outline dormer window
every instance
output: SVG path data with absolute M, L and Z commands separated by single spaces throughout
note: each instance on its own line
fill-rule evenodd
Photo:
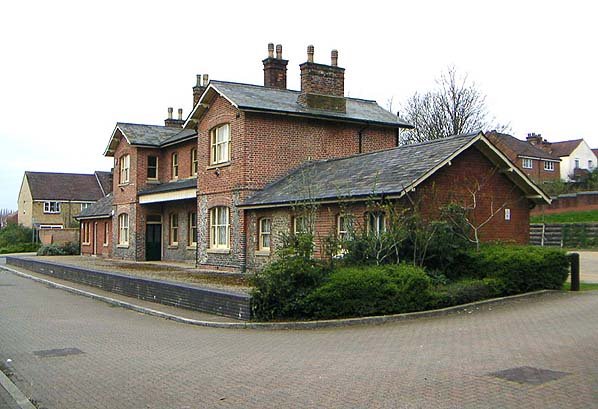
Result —
M 230 162 L 230 124 L 225 124 L 214 128 L 211 132 L 211 160 L 210 164 L 213 165 Z

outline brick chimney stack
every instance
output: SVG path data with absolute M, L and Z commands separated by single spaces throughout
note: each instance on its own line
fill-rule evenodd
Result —
M 344 73 L 345 69 L 338 67 L 338 50 L 332 50 L 331 55 L 331 65 L 327 65 L 314 63 L 314 46 L 310 44 L 307 48 L 307 62 L 300 65 L 301 75 L 301 92 L 298 98 L 298 102 L 306 107 L 327 110 L 342 112 L 346 112 L 346 100 L 344 97 Z
M 542 139 L 541 134 L 532 133 L 528 133 L 526 140 L 531 144 L 540 146 L 542 143 Z
M 184 124 L 185 121 L 182 118 L 183 111 L 181 107 L 178 110 L 178 119 L 173 119 L 173 108 L 169 106 L 168 111 L 168 117 L 164 122 L 166 127 L 181 128 Z
M 203 84 L 202 81 L 202 76 L 201 74 L 197 74 L 196 84 L 193 88 L 193 107 L 195 107 L 201 96 L 207 87 L 209 81 L 209 77 L 208 74 L 203 74 Z
M 282 59 L 282 45 L 276 45 L 276 57 L 274 57 L 274 43 L 268 43 L 268 57 L 262 61 L 264 66 L 264 86 L 266 87 L 282 89 L 286 89 L 287 85 L 287 68 L 288 60 Z

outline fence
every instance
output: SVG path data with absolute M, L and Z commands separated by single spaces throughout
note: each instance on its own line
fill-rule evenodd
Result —
M 593 247 L 598 246 L 598 223 L 576 223 L 572 224 L 530 224 L 530 244 L 544 246 L 553 246 L 573 248 L 578 247 Z

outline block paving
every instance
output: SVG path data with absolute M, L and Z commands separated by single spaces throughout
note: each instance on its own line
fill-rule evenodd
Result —
M 590 408 L 598 406 L 598 321 L 594 317 L 598 307 L 598 292 L 558 293 L 487 307 L 480 307 L 447 316 L 373 326 L 309 330 L 234 330 L 190 326 L 141 314 L 61 291 L 0 270 L 0 361 L 12 360 L 13 382 L 42 408 L 210 408 L 214 407 L 273 408 L 297 407 L 306 408 Z M 493 373 L 524 367 L 567 373 L 562 377 L 539 384 L 515 382 L 495 377 Z M 62 350 L 75 347 L 85 353 L 46 357 L 36 356 L 35 351 Z

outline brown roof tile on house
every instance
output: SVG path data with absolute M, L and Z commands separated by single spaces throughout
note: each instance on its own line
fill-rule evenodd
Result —
M 52 173 L 46 172 L 32 172 L 26 171 L 25 175 L 28 182 L 33 200 L 61 200 L 84 201 L 96 201 L 105 196 L 104 195 L 95 174 Z
M 554 155 L 559 157 L 568 156 L 576 149 L 583 140 L 584 139 L 575 139 L 577 140 L 572 140 L 559 142 L 555 142 L 551 144 L 551 151 Z
M 545 160 L 545 159 L 558 161 L 560 156 L 549 153 L 526 141 L 520 140 L 510 135 L 493 131 L 486 133 L 486 137 L 501 148 L 506 148 L 511 151 L 519 157 L 524 157 L 535 158 Z

